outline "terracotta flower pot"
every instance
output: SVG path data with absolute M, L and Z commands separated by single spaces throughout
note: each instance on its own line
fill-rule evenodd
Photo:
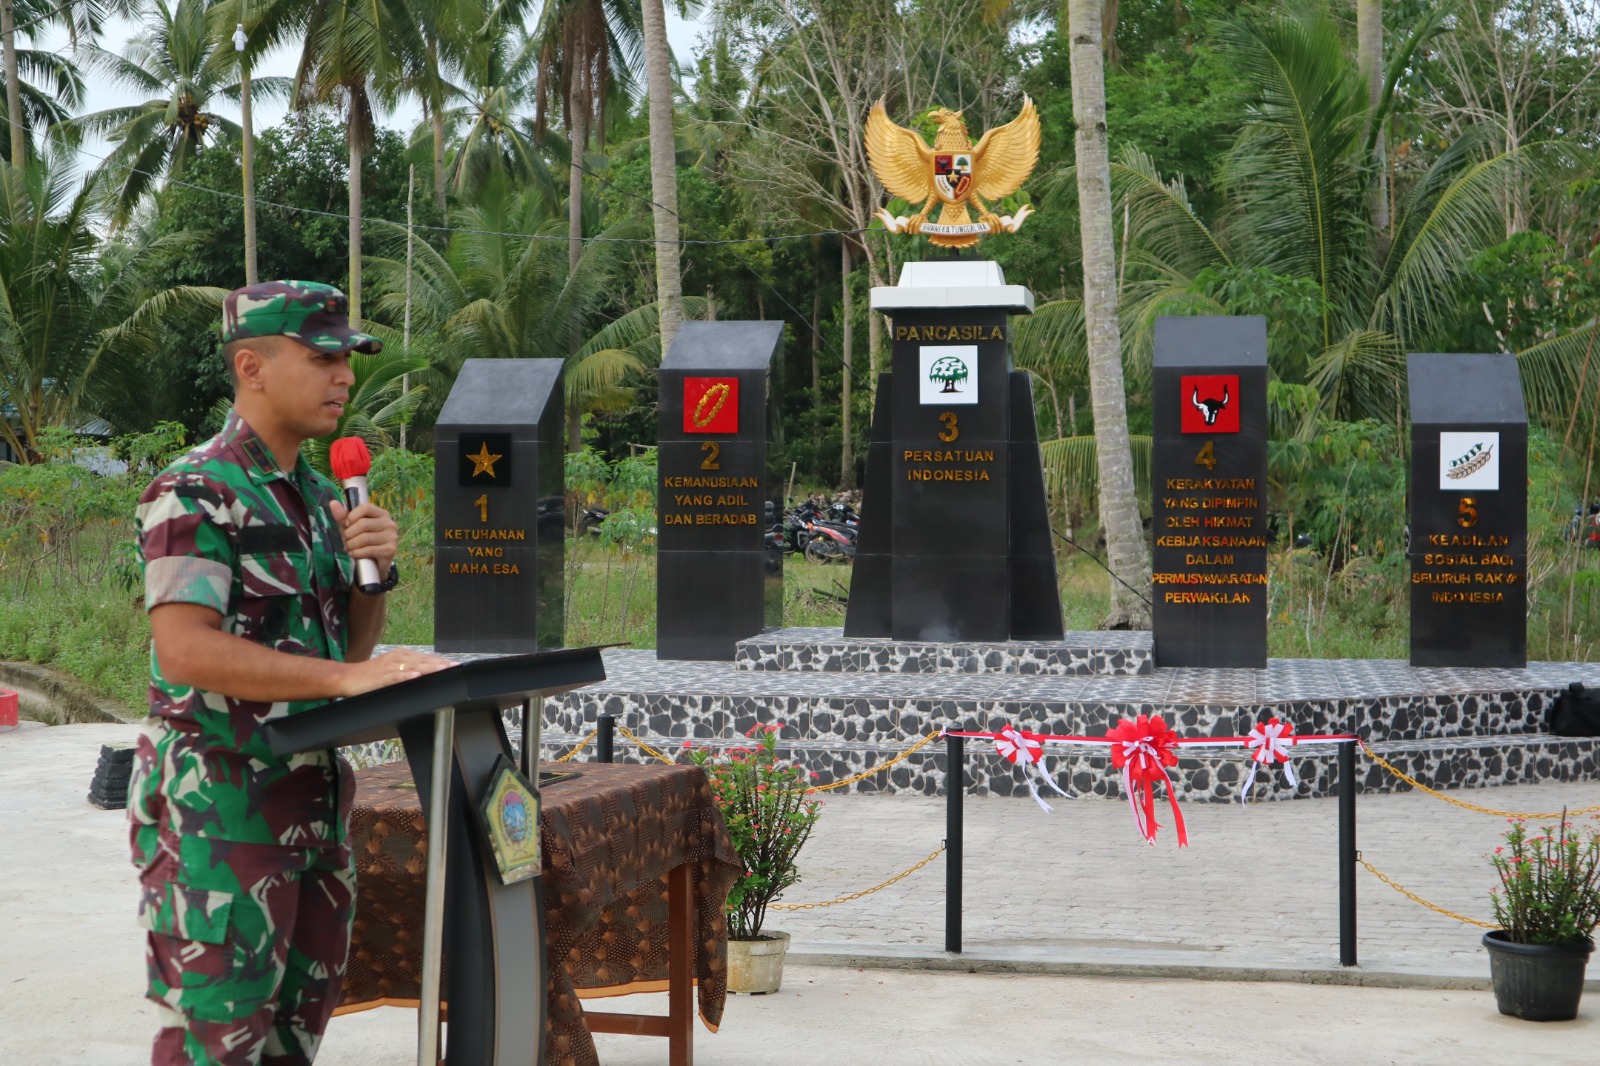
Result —
M 728 990 L 735 993 L 750 994 L 768 994 L 780 990 L 784 959 L 790 940 L 790 935 L 784 932 L 768 931 L 760 939 L 750 940 L 729 939 L 728 944 Z
M 1586 963 L 1594 948 L 1593 940 L 1557 945 L 1520 944 L 1510 941 L 1502 929 L 1483 934 L 1482 942 L 1490 955 L 1491 977 L 1500 1013 L 1533 1021 L 1553 1021 L 1570 1020 L 1576 1016 L 1583 988 Z

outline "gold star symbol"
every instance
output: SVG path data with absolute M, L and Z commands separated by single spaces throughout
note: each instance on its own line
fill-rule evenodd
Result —
M 487 473 L 491 478 L 495 477 L 493 464 L 503 456 L 489 453 L 486 440 L 482 445 L 479 454 L 468 454 L 467 458 L 475 465 L 471 476 L 475 477 L 482 473 Z

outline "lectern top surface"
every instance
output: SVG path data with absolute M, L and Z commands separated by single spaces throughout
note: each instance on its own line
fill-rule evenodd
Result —
M 1516 357 L 1506 353 L 1472 353 L 1466 354 L 1412 353 L 1407 356 L 1408 384 L 1412 422 L 1423 424 L 1483 423 L 1488 424 L 1526 424 L 1527 416 Z
M 660 366 L 669 370 L 690 369 L 763 370 L 767 368 L 781 341 L 783 326 L 781 321 L 690 321 L 682 323 Z
M 575 689 L 606 678 L 599 646 L 524 654 L 477 658 L 438 672 L 349 699 L 331 702 L 267 724 L 264 730 L 274 753 L 283 755 L 398 737 L 400 722 L 428 715 L 448 705 L 460 711 L 482 708 L 503 709 L 525 700 Z
M 462 425 L 479 426 L 537 424 L 556 391 L 563 365 L 561 359 L 469 359 L 464 362 L 437 420 L 439 426 Z
M 1153 366 L 1220 366 L 1265 365 L 1267 356 L 1266 319 L 1262 316 L 1161 316 L 1156 319 Z

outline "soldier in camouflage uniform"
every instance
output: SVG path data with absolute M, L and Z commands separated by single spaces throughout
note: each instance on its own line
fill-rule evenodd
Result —
M 162 1019 L 151 1057 L 154 1064 L 309 1064 L 338 1000 L 353 915 L 354 868 L 344 834 L 353 787 L 349 769 L 333 752 L 276 757 L 264 739 L 263 724 L 337 697 L 354 695 L 439 669 L 446 661 L 409 650 L 371 657 L 384 623 L 384 596 L 362 594 L 352 583 L 353 558 L 372 559 L 393 586 L 397 531 L 391 516 L 370 502 L 347 512 L 336 488 L 298 455 L 302 441 L 334 432 L 353 381 L 348 353 L 379 351 L 380 341 L 350 328 L 344 295 L 328 285 L 282 280 L 236 290 L 224 300 L 224 357 L 235 384 L 235 402 L 221 432 L 163 471 L 145 491 L 138 508 L 139 539 L 152 634 L 150 718 L 138 741 L 129 801 L 133 855 L 141 880 L 140 923 L 147 928 L 148 992 Z

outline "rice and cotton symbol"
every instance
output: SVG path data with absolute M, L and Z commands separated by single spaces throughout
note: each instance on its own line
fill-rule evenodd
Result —
M 1484 468 L 1491 461 L 1494 446 L 1494 442 L 1477 441 L 1467 452 L 1451 461 L 1446 473 L 1447 477 L 1456 480 L 1464 479 Z

